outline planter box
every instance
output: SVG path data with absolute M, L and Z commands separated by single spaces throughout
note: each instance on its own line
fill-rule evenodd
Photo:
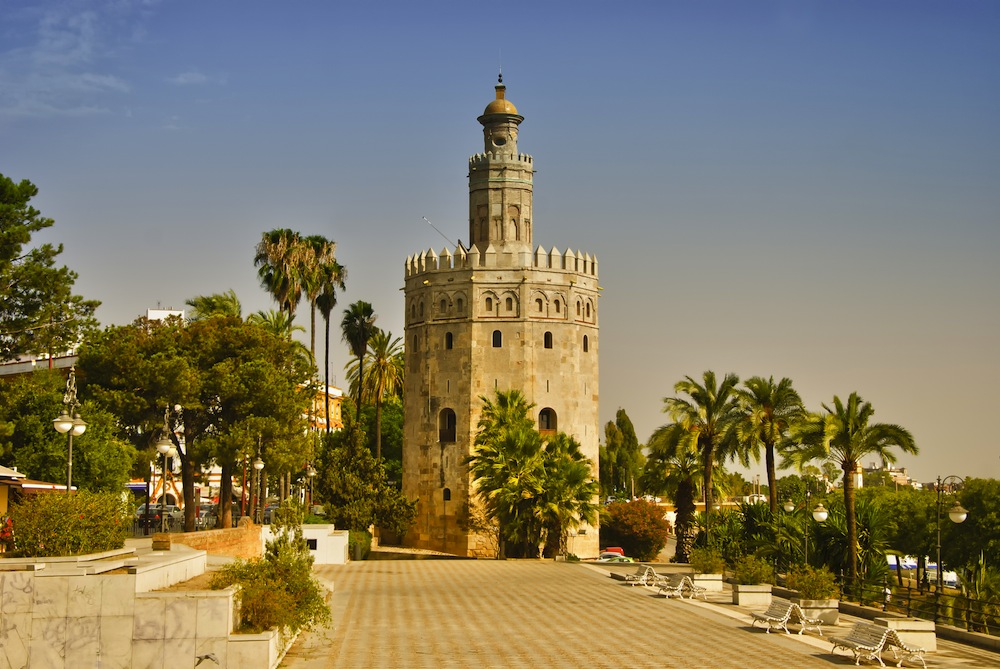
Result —
M 770 606 L 772 599 L 772 584 L 743 585 L 737 584 L 733 584 L 732 589 L 732 596 L 733 604 L 750 608 L 766 608 Z
M 875 624 L 888 627 L 895 630 L 903 642 L 923 648 L 928 652 L 936 652 L 937 648 L 936 641 L 935 625 L 933 621 L 909 617 L 898 618 L 892 617 L 878 617 L 874 619 Z
M 695 585 L 704 588 L 706 592 L 723 592 L 723 578 L 721 573 L 711 573 L 701 574 L 695 573 L 691 577 Z
M 839 620 L 839 600 L 835 599 L 823 599 L 813 600 L 809 599 L 791 598 L 792 602 L 799 605 L 805 615 L 810 618 L 817 619 L 824 625 L 837 625 Z

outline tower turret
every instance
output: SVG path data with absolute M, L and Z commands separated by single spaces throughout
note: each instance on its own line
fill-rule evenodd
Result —
M 497 98 L 488 104 L 478 121 L 483 125 L 484 139 L 484 152 L 471 157 L 469 163 L 469 238 L 482 254 L 492 245 L 502 266 L 524 266 L 529 264 L 532 247 L 532 198 L 533 162 L 530 156 L 519 154 L 517 150 L 518 126 L 524 120 L 515 107 L 505 96 L 505 88 L 501 78 L 495 89 Z

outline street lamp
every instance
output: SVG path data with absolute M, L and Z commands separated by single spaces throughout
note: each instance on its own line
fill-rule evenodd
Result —
M 166 532 L 166 499 L 167 489 L 166 485 L 167 475 L 167 461 L 168 457 L 174 457 L 177 452 L 172 440 L 170 439 L 169 420 L 169 406 L 164 413 L 164 426 L 160 438 L 156 444 L 156 450 L 163 456 L 161 481 L 162 491 L 160 499 L 161 513 L 161 532 Z
M 936 518 L 937 522 L 937 592 L 940 593 L 943 587 L 943 571 L 941 557 L 942 493 L 942 485 L 964 484 L 964 479 L 959 476 L 948 476 L 943 479 L 939 476 L 936 485 L 937 497 L 936 506 L 937 514 Z M 968 516 L 968 511 L 961 506 L 957 500 L 948 512 L 949 519 L 954 523 L 959 524 L 965 521 Z
M 312 514 L 313 500 L 313 492 L 314 482 L 317 472 L 311 463 L 308 467 L 307 474 L 309 482 L 309 491 L 308 512 Z
M 828 512 L 820 502 L 813 510 L 812 515 L 813 519 L 819 523 L 823 523 L 828 517 Z M 808 540 L 811 527 L 807 525 L 804 532 L 805 541 L 804 556 L 804 563 L 808 566 Z M 796 509 L 795 504 L 790 498 L 784 502 L 783 507 L 787 513 L 791 513 Z M 807 500 L 804 508 L 808 509 L 811 497 L 811 491 L 807 491 Z
M 65 406 L 59 417 L 53 420 L 54 429 L 61 434 L 67 434 L 68 438 L 67 455 L 67 478 L 66 495 L 70 494 L 72 485 L 72 450 L 73 436 L 81 436 L 85 431 L 87 426 L 76 409 L 81 405 L 77 399 L 76 388 L 75 367 L 71 367 L 67 381 L 63 402 Z
M 262 524 L 262 501 L 264 490 L 262 471 L 265 465 L 264 461 L 258 456 L 253 463 L 253 467 L 257 473 L 259 491 L 257 497 L 256 511 L 254 521 L 259 524 Z

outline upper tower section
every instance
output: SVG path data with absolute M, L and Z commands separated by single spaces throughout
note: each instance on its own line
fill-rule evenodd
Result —
M 501 77 L 495 88 L 497 98 L 488 104 L 478 121 L 483 125 L 484 139 L 484 152 L 471 157 L 469 163 L 469 236 L 472 245 L 485 255 L 491 246 L 500 266 L 529 266 L 531 262 L 532 244 L 532 200 L 533 162 L 530 156 L 517 153 L 518 125 L 524 120 L 515 107 L 506 97 L 506 90 Z

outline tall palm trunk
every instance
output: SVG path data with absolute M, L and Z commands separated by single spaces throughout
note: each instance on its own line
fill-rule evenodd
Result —
M 325 414 L 326 418 L 326 434 L 329 435 L 331 431 L 330 401 L 329 398 L 329 361 L 330 339 L 330 320 L 329 316 L 325 316 L 325 344 L 324 367 L 325 388 L 324 389 Z
M 847 526 L 847 533 L 849 568 L 849 578 L 850 588 L 855 588 L 858 575 L 858 558 L 857 525 L 855 511 L 855 488 L 854 481 L 855 463 L 851 461 L 846 461 L 842 464 L 845 507 Z
M 377 399 L 376 404 L 376 456 L 378 460 L 381 460 L 381 448 L 382 434 L 381 430 L 382 418 L 382 402 Z
M 364 355 L 360 355 L 359 359 L 358 390 L 356 412 L 356 422 L 360 428 L 360 418 L 364 384 L 364 364 L 363 366 Z
M 777 517 L 778 509 L 778 494 L 776 482 L 775 456 L 773 443 L 765 443 L 765 457 L 766 473 L 769 491 L 769 501 L 770 511 L 773 519 Z
M 232 480 L 234 464 L 230 462 L 223 462 L 221 465 L 221 472 L 220 491 L 217 518 L 220 529 L 232 527 Z
M 314 365 L 316 360 L 315 349 L 316 314 L 316 305 L 314 300 L 310 304 L 310 352 Z

